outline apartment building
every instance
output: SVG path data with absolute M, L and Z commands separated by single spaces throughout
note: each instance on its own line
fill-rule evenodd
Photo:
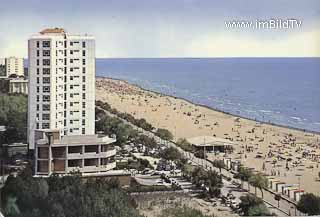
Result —
M 93 37 L 88 35 L 75 35 L 66 33 L 64 29 L 56 28 L 52 29 L 46 29 L 31 37 L 28 42 L 29 70 L 29 88 L 28 111 L 28 140 L 30 149 L 34 149 L 34 134 L 35 130 L 44 129 L 59 129 L 62 136 L 75 135 L 94 135 L 95 127 L 95 41 Z
M 24 69 L 23 62 L 23 58 L 11 57 L 7 57 L 9 58 L 5 58 L 6 72 L 6 76 L 8 77 L 13 74 L 17 75 L 18 76 L 24 76 Z
M 95 135 L 95 41 L 93 37 L 88 35 L 75 35 L 66 33 L 64 29 L 56 28 L 52 29 L 46 29 L 31 37 L 28 42 L 29 68 L 28 120 L 28 140 L 30 149 L 34 149 L 35 157 L 35 175 L 49 175 L 53 173 L 68 173 L 72 171 L 78 171 L 85 174 L 89 174 L 105 172 L 116 167 L 114 157 L 116 153 L 113 144 L 116 140 L 107 136 Z
M 0 58 L 0 78 L 7 78 L 11 75 L 24 76 L 24 69 L 23 62 L 23 58 L 11 57 L 7 57 L 9 58 Z
M 35 153 L 36 157 L 35 166 L 36 169 L 35 174 L 45 176 L 50 175 L 53 173 L 61 174 L 78 171 L 84 174 L 94 174 L 108 171 L 116 167 L 116 163 L 114 158 L 116 151 L 112 144 L 117 140 L 106 136 L 94 135 L 85 135 L 61 136 L 59 130 L 36 130 L 35 134 L 36 138 L 36 147 Z

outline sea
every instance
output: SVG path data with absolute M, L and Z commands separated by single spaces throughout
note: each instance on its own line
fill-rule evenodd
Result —
M 96 59 L 96 76 L 120 79 L 139 86 L 146 89 L 181 98 L 218 110 L 235 115 L 265 122 L 311 131 L 320 132 L 320 58 L 125 58 L 113 59 Z

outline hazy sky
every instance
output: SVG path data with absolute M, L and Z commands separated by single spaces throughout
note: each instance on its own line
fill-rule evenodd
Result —
M 314 0 L 78 0 L 74 1 L 68 0 L 0 0 L 0 56 L 27 56 L 27 40 L 30 35 L 48 27 L 62 27 L 71 33 L 89 33 L 96 37 L 96 51 L 97 57 L 241 57 L 282 56 L 286 57 L 293 56 L 320 56 L 320 0 Z M 267 20 L 272 18 L 285 20 L 291 17 L 303 22 L 301 28 L 287 29 L 227 29 L 224 21 L 241 20 L 255 21 L 256 19 Z

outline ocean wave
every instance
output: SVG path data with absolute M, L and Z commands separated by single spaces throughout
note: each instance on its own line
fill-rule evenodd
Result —
M 289 118 L 299 121 L 302 121 L 302 119 L 298 117 L 293 116 Z
M 259 110 L 260 112 L 265 113 L 272 113 L 274 111 L 266 110 Z

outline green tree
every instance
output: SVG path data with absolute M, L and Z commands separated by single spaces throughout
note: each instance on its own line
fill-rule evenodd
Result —
M 248 188 L 249 190 L 249 178 L 253 175 L 252 171 L 247 168 L 246 168 L 242 166 L 240 166 L 240 167 L 237 174 L 233 175 L 235 176 L 233 177 L 241 180 L 241 185 L 243 189 L 243 183 L 244 181 L 248 182 Z
M 173 135 L 172 134 L 169 130 L 160 128 L 155 132 L 155 135 L 161 138 L 162 139 L 167 140 L 169 141 L 173 139 Z
M 195 148 L 184 138 L 180 138 L 176 143 L 179 147 L 185 151 L 190 152 L 195 152 Z
M 160 153 L 160 157 L 164 159 L 178 162 L 181 158 L 182 160 L 182 155 L 177 148 L 171 147 L 165 149 Z
M 239 207 L 241 211 L 244 216 L 266 216 L 270 215 L 270 213 L 268 209 L 265 205 L 262 199 L 256 197 L 256 196 L 249 194 L 240 197 L 241 203 L 240 201 Z
M 213 166 L 219 168 L 220 174 L 222 171 L 221 172 L 222 168 L 226 167 L 225 166 L 225 165 L 223 160 L 214 160 L 213 162 Z
M 259 173 L 260 174 L 255 174 L 250 176 L 248 181 L 251 185 L 255 187 L 255 194 L 257 194 L 256 189 L 259 188 L 261 192 L 262 196 L 262 198 L 264 197 L 263 193 L 263 189 L 267 187 L 267 179 L 264 175 Z
M 4 137 L 0 139 L 0 144 L 10 143 L 15 142 L 26 142 L 27 138 L 27 98 L 25 95 L 19 94 L 8 95 L 4 94 L 0 94 L 0 125 L 6 126 L 7 130 L 0 136 Z
M 138 217 L 139 213 L 136 209 L 136 203 L 130 196 L 119 187 L 119 183 L 113 179 L 108 181 L 97 179 L 89 179 L 84 182 L 78 173 L 68 175 L 61 177 L 55 174 L 48 178 L 47 180 L 24 175 L 23 180 L 20 174 L 16 177 L 10 176 L 6 182 L 2 193 L 5 212 L 10 217 L 93 217 L 91 216 L 100 217 L 110 216 L 117 217 Z
M 303 195 L 302 195 L 297 205 L 297 209 L 300 211 L 309 215 L 320 215 L 320 197 L 317 196 L 311 193 L 307 193 Z

